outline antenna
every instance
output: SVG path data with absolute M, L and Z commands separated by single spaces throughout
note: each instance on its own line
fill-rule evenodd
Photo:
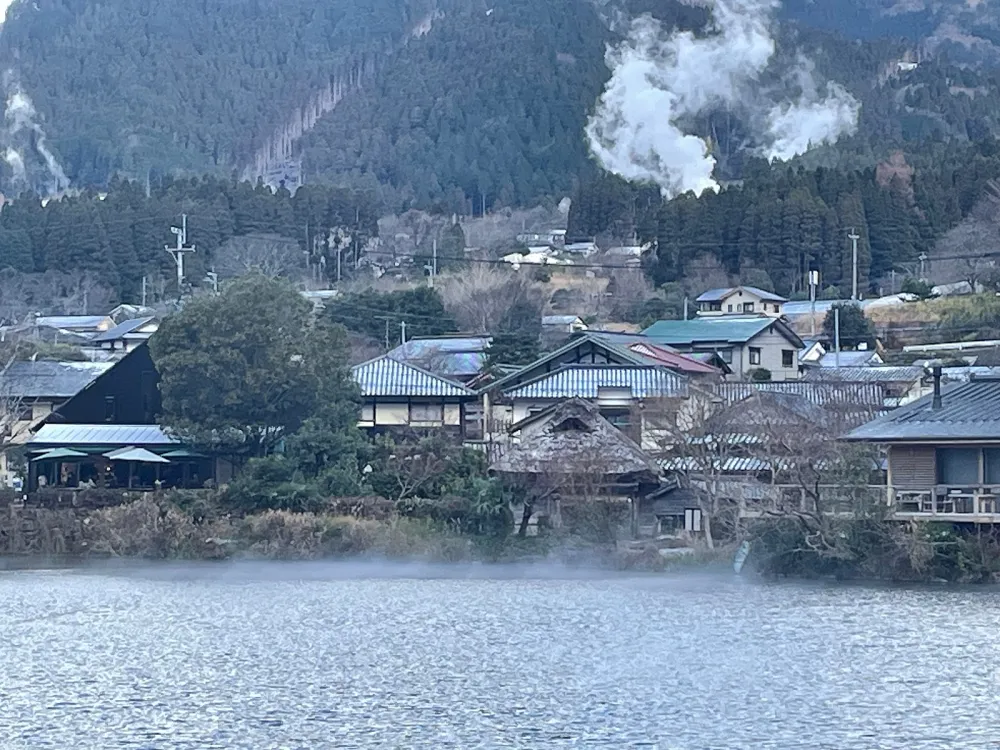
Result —
M 195 252 L 195 246 L 187 246 L 187 215 L 182 214 L 182 227 L 176 227 L 172 226 L 170 230 L 176 237 L 176 246 L 165 245 L 165 249 L 175 261 L 177 273 L 177 277 L 178 293 L 181 290 L 184 279 L 184 254 Z

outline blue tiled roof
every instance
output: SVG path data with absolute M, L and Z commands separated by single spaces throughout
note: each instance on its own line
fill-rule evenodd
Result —
M 352 377 L 358 385 L 364 397 L 459 397 L 475 395 L 470 389 L 414 365 L 396 360 L 388 355 L 380 357 L 358 365 L 352 368 Z
M 666 369 L 652 366 L 590 365 L 570 364 L 534 380 L 506 391 L 504 396 L 515 399 L 563 399 L 577 397 L 587 399 L 596 399 L 601 388 L 630 389 L 633 398 L 645 398 L 675 396 L 685 396 L 688 390 L 685 377 Z

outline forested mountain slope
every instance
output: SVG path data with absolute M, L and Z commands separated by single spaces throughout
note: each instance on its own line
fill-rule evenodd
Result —
M 0 63 L 8 71 L 7 94 L 15 84 L 32 99 L 58 156 L 75 185 L 102 184 L 115 172 L 144 177 L 148 168 L 162 174 L 177 169 L 200 171 L 239 169 L 261 139 L 286 118 L 288 111 L 301 105 L 339 69 L 364 55 L 382 56 L 399 45 L 411 27 L 431 11 L 431 0 L 215 0 L 173 0 L 167 3 L 154 0 L 35 0 L 13 3 L 0 33 Z

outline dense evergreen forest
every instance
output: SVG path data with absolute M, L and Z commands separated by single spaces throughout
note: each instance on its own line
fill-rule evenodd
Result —
M 689 194 L 664 204 L 654 188 L 632 185 L 607 174 L 580 186 L 569 214 L 569 235 L 577 239 L 606 233 L 618 237 L 633 235 L 656 246 L 646 265 L 650 276 L 658 284 L 673 282 L 713 267 L 730 275 L 765 274 L 775 289 L 786 294 L 802 293 L 808 270 L 821 270 L 823 287 L 839 287 L 840 293 L 850 292 L 852 249 L 847 236 L 852 228 L 859 236 L 859 272 L 862 291 L 875 285 L 891 272 L 915 275 L 920 254 L 931 249 L 935 240 L 970 213 L 992 180 L 1000 179 L 1000 141 L 989 139 L 971 145 L 940 147 L 912 166 L 900 154 L 875 168 L 849 171 L 820 168 L 812 170 L 756 162 L 748 164 L 745 182 L 697 198 Z M 983 248 L 969 247 L 968 252 L 981 252 Z
M 147 194 L 142 184 L 114 179 L 103 199 L 93 192 L 44 203 L 28 193 L 5 206 L 0 214 L 0 267 L 28 273 L 70 269 L 79 274 L 90 271 L 122 301 L 138 302 L 142 276 L 159 276 L 174 285 L 174 265 L 163 246 L 175 243 L 169 227 L 178 225 L 183 213 L 188 215 L 188 241 L 197 251 L 186 259 L 188 279 L 198 284 L 215 262 L 219 250 L 228 239 L 248 235 L 275 235 L 294 240 L 303 252 L 308 247 L 314 264 L 330 256 L 329 229 L 334 228 L 351 237 L 351 245 L 358 246 L 378 233 L 376 208 L 371 197 L 357 191 L 323 186 L 305 186 L 292 197 L 286 189 L 274 193 L 266 187 L 209 178 L 164 181 Z M 305 258 L 294 251 L 295 261 L 305 265 Z
M 116 172 L 144 178 L 148 169 L 160 174 L 179 169 L 198 172 L 241 169 L 255 147 L 345 65 L 363 55 L 383 55 L 398 45 L 415 22 L 430 13 L 431 0 L 224 0 L 220 2 L 131 0 L 97 3 L 90 0 L 35 0 L 11 5 L 0 39 L 0 55 L 42 115 L 57 153 L 74 185 L 104 184 Z

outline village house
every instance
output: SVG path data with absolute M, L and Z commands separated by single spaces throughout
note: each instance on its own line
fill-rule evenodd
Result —
M 803 339 L 803 347 L 799 353 L 799 364 L 805 367 L 812 366 L 817 366 L 820 360 L 827 352 L 826 347 L 822 340 L 813 338 Z
M 509 427 L 561 400 L 584 398 L 600 404 L 606 415 L 619 424 L 634 424 L 636 410 L 643 402 L 684 399 L 689 395 L 688 384 L 709 385 L 726 375 L 726 364 L 709 355 L 707 361 L 680 353 L 638 335 L 588 331 L 574 337 L 564 345 L 529 364 L 487 385 L 482 389 L 483 411 L 488 417 L 487 433 L 495 440 L 505 440 Z
M 113 328 L 115 324 L 113 319 L 108 315 L 86 315 L 70 316 L 41 316 L 34 319 L 34 326 L 41 328 L 50 328 L 65 334 L 71 334 L 84 336 L 88 338 L 99 333 L 105 332 Z
M 475 438 L 481 436 L 481 422 L 478 412 L 478 397 L 475 391 L 457 382 L 433 373 L 418 366 L 384 355 L 351 368 L 351 375 L 361 392 L 362 407 L 358 426 L 372 431 L 412 430 L 441 430 L 462 438 Z
M 608 531 L 613 535 L 618 533 L 614 527 L 625 525 L 631 538 L 637 536 L 640 507 L 644 498 L 659 487 L 660 468 L 632 439 L 605 419 L 597 406 L 583 399 L 573 398 L 555 404 L 521 423 L 516 429 L 518 440 L 490 464 L 490 473 L 521 489 L 520 495 L 526 499 L 514 514 L 520 518 L 519 534 L 530 535 L 540 522 L 557 528 L 563 525 L 565 517 L 586 516 L 601 505 L 607 514 Z
M 800 379 L 799 353 L 803 347 L 802 339 L 782 320 L 764 315 L 722 315 L 700 317 L 693 320 L 660 320 L 642 332 L 647 339 L 682 352 L 698 355 L 715 354 L 741 379 L 758 378 L 777 381 Z
M 883 359 L 876 349 L 860 349 L 845 351 L 828 351 L 817 360 L 816 364 L 821 368 L 864 367 L 877 367 L 885 364 Z
M 548 315 L 542 317 L 542 322 L 543 334 L 554 333 L 565 334 L 569 334 L 587 330 L 588 327 L 581 317 L 574 315 Z
M 898 520 L 924 519 L 949 522 L 1000 523 L 1000 377 L 975 378 L 945 390 L 941 386 L 940 370 L 936 370 L 932 393 L 849 432 L 844 440 L 879 444 L 886 447 L 888 459 L 886 484 L 887 500 Z
M 698 316 L 709 316 L 759 314 L 778 317 L 782 314 L 782 308 L 788 299 L 752 286 L 737 286 L 735 287 L 709 290 L 696 298 Z
M 206 482 L 227 482 L 232 478 L 233 466 L 227 458 L 205 456 L 189 449 L 164 432 L 155 422 L 161 408 L 158 374 L 144 342 L 114 363 L 103 363 L 107 368 L 84 387 L 30 427 L 30 436 L 23 442 L 28 455 L 28 490 L 33 491 L 41 486 L 75 491 L 89 487 L 151 489 L 158 485 L 165 487 L 200 487 Z
M 904 405 L 920 398 L 930 392 L 932 387 L 928 373 L 923 367 L 913 366 L 886 366 L 824 368 L 813 368 L 805 372 L 804 379 L 809 382 L 848 383 L 868 383 L 878 385 L 883 391 L 883 403 L 887 410 Z
M 95 349 L 108 354 L 127 353 L 133 350 L 149 339 L 158 328 L 159 323 L 154 316 L 149 317 L 127 320 L 106 331 L 98 333 L 86 342 L 85 347 L 91 349 Z

